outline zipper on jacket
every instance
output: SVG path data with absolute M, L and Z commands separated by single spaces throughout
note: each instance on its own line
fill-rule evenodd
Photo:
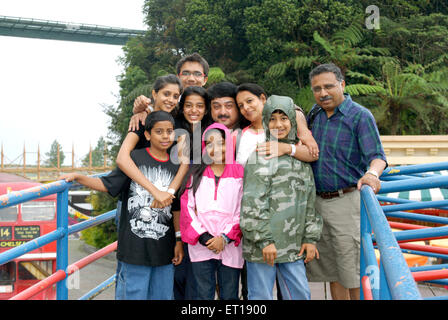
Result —
M 219 178 L 217 184 L 215 181 L 215 190 L 214 199 L 216 202 L 217 198 L 217 192 L 219 183 L 221 179 L 222 174 Z

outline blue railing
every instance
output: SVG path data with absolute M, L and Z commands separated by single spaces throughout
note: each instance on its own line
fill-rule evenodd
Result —
M 360 265 L 361 279 L 367 279 L 373 299 L 422 299 L 416 284 L 413 273 L 430 272 L 437 272 L 446 268 L 446 264 L 413 268 L 409 268 L 402 254 L 404 250 L 400 248 L 398 241 L 421 239 L 437 237 L 448 237 L 448 226 L 396 232 L 392 232 L 387 220 L 387 216 L 448 224 L 448 218 L 428 216 L 401 211 L 422 208 L 448 208 L 448 200 L 419 202 L 402 199 L 389 198 L 381 195 L 386 193 L 431 188 L 448 188 L 448 176 L 433 176 L 421 173 L 448 169 L 448 162 L 443 163 L 390 168 L 383 173 L 382 180 L 381 194 L 376 196 L 368 185 L 361 188 L 361 258 Z M 57 226 L 56 230 L 17 247 L 0 254 L 0 265 L 54 241 L 57 241 L 57 263 L 56 268 L 57 300 L 68 300 L 68 288 L 65 281 L 70 272 L 68 264 L 68 235 L 102 223 L 114 218 L 116 214 L 116 209 L 75 225 L 68 226 L 68 191 L 72 184 L 64 181 L 59 181 L 52 183 L 0 196 L 0 209 L 57 193 Z M 80 299 L 87 299 L 114 281 L 115 275 L 111 277 L 85 295 Z M 420 254 L 448 259 L 448 255 L 437 255 L 426 252 Z M 380 251 L 380 265 L 378 266 L 375 254 L 375 246 Z M 379 201 L 394 202 L 398 205 L 381 206 Z M 444 279 L 427 281 L 446 285 L 448 281 Z M 440 300 L 448 297 L 435 297 Z M 361 297 L 365 298 L 362 290 Z
M 56 182 L 50 183 L 24 190 L 14 192 L 0 196 L 0 209 L 19 204 L 28 201 L 44 197 L 53 194 L 57 193 L 57 217 L 56 230 L 12 249 L 0 254 L 0 265 L 1 265 L 52 242 L 56 240 L 56 252 L 57 256 L 56 263 L 56 273 L 46 279 L 53 278 L 46 283 L 56 283 L 56 298 L 59 300 L 68 300 L 68 287 L 65 280 L 78 266 L 73 264 L 73 268 L 68 268 L 68 237 L 69 235 L 105 222 L 115 218 L 116 214 L 116 209 L 71 226 L 68 225 L 68 191 L 73 184 L 62 180 Z M 115 274 L 112 277 L 105 281 L 89 293 L 91 295 L 95 294 L 102 288 L 108 285 L 115 279 Z M 39 292 L 37 288 L 30 288 L 30 293 L 20 294 L 20 296 L 31 297 Z M 93 254 L 92 259 L 88 259 L 82 263 L 82 267 L 101 256 Z M 113 245 L 110 249 L 100 254 L 104 255 L 113 250 Z M 84 295 L 81 299 L 88 299 L 89 295 Z
M 407 212 L 402 211 L 429 208 L 448 209 L 448 200 L 432 201 L 415 201 L 387 197 L 380 194 L 405 191 L 435 188 L 448 188 L 448 176 L 435 175 L 430 172 L 448 170 L 448 162 L 430 164 L 406 166 L 388 168 L 381 177 L 381 193 L 376 197 L 369 186 L 363 186 L 361 190 L 361 285 L 366 276 L 370 285 L 369 296 L 375 300 L 392 299 L 422 299 L 414 278 L 423 280 L 428 279 L 428 273 L 422 273 L 432 271 L 431 278 L 428 282 L 446 285 L 448 276 L 445 271 L 446 265 L 444 264 L 414 268 L 409 268 L 402 253 L 404 252 L 444 259 L 448 259 L 448 255 L 435 253 L 430 250 L 420 251 L 402 249 L 397 242 L 422 240 L 440 237 L 448 237 L 448 226 L 392 232 L 386 217 L 401 218 L 448 225 L 448 218 Z M 375 251 L 375 246 L 380 252 L 380 266 L 378 267 Z M 395 205 L 380 206 L 379 201 L 399 203 Z M 448 299 L 448 297 L 437 297 L 437 299 Z M 362 290 L 361 297 L 366 298 Z

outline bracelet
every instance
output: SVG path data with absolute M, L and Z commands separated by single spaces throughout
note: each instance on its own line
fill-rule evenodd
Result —
M 291 152 L 290 156 L 294 156 L 296 152 L 296 146 L 293 144 L 291 144 Z
M 227 245 L 230 241 L 230 240 L 225 234 L 221 234 L 221 235 Z
M 171 188 L 170 188 L 166 191 L 169 193 L 173 195 L 175 194 L 175 189 Z

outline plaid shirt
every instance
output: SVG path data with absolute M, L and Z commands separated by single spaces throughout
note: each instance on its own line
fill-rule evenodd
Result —
M 371 161 L 378 158 L 386 161 L 386 159 L 379 135 L 375 120 L 370 111 L 353 101 L 349 95 L 345 94 L 345 99 L 335 110 L 334 114 L 329 118 L 323 109 L 316 115 L 312 125 L 312 133 L 319 146 L 319 159 L 311 164 L 313 170 L 317 192 L 330 192 L 356 185 L 358 180 L 363 176 L 368 168 Z M 314 105 L 313 109 L 321 107 Z

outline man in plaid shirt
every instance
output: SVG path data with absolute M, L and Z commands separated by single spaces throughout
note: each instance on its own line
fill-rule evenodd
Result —
M 329 281 L 332 298 L 336 300 L 345 299 L 359 299 L 360 293 L 359 267 L 360 237 L 360 189 L 363 184 L 369 185 L 376 194 L 381 187 L 379 177 L 387 165 L 386 159 L 374 117 L 369 110 L 353 101 L 349 94 L 344 94 L 345 82 L 340 69 L 335 64 L 321 64 L 310 72 L 311 86 L 316 102 L 308 116 L 308 123 L 320 150 L 319 159 L 312 164 L 317 193 L 316 202 L 316 209 L 323 217 L 323 228 L 321 238 L 317 244 L 320 259 L 310 262 L 307 268 L 308 280 L 315 282 Z

